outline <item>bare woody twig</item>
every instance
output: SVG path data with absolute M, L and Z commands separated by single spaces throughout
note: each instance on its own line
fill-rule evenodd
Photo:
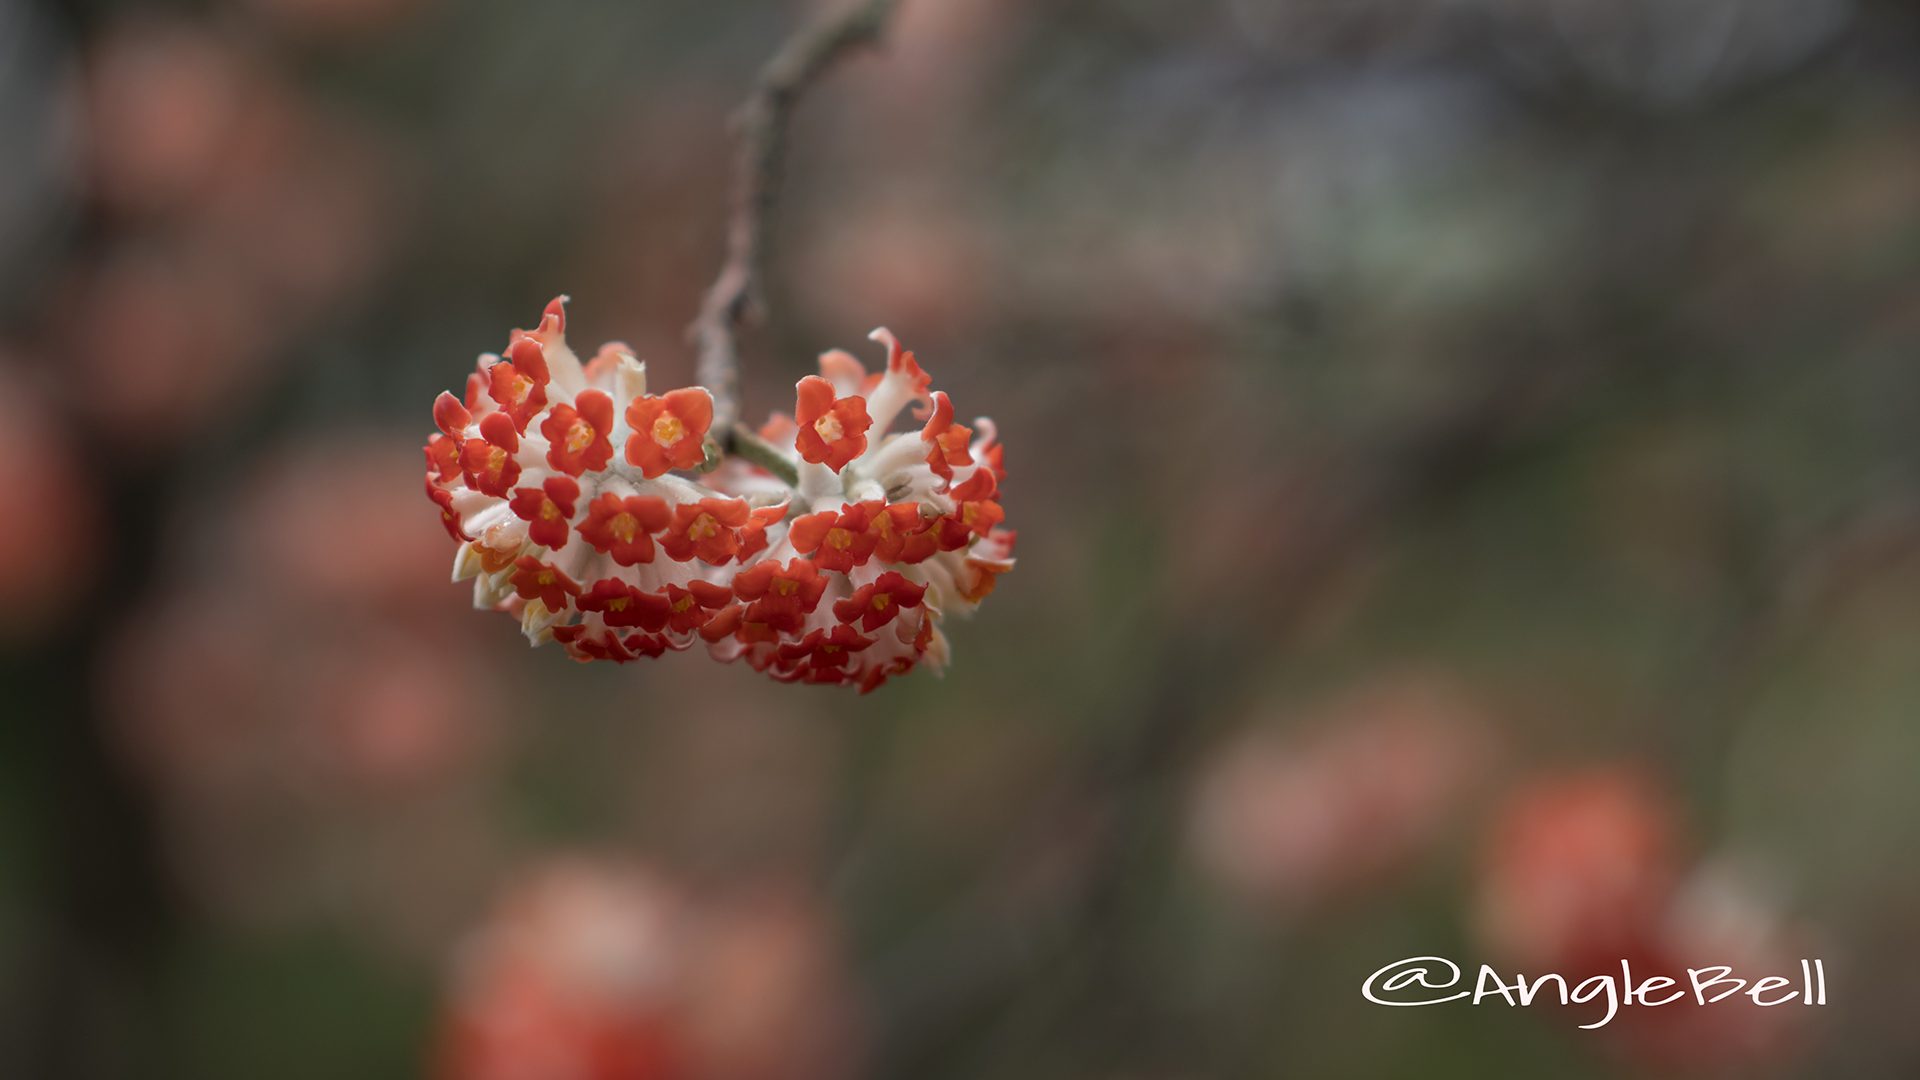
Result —
M 899 0 L 862 0 L 848 9 L 799 30 L 786 41 L 763 70 L 736 117 L 739 145 L 724 262 L 688 332 L 696 347 L 698 380 L 713 393 L 715 408 L 713 430 L 731 444 L 739 410 L 737 329 L 760 314 L 759 278 L 769 220 L 777 198 L 789 121 L 802 94 L 839 60 L 857 48 L 874 44 Z

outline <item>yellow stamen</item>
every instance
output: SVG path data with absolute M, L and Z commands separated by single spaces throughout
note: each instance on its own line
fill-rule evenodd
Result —
M 655 421 L 652 427 L 652 437 L 657 444 L 664 448 L 670 448 L 686 437 L 685 426 L 679 418 L 669 413 L 662 413 Z

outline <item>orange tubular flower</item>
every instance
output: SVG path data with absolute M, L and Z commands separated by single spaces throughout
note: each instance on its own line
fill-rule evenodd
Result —
M 515 343 L 509 351 L 509 359 L 496 362 L 488 370 L 488 393 L 496 405 L 509 416 L 517 432 L 524 432 L 531 417 L 540 412 L 547 400 L 546 389 L 550 377 L 542 349 L 536 342 L 524 339 Z
M 435 484 L 434 474 L 430 472 L 427 477 L 426 490 L 429 497 L 439 508 L 441 521 L 450 536 L 457 541 L 466 542 L 473 539 L 462 531 L 461 518 L 454 509 L 452 492 Z
M 602 614 L 606 626 L 616 628 L 643 628 L 650 631 L 659 631 L 666 625 L 670 609 L 667 599 L 657 594 L 645 592 L 616 579 L 603 579 L 595 582 L 591 590 L 578 598 L 577 605 L 581 611 Z
M 695 579 L 688 582 L 685 588 L 671 584 L 666 587 L 667 626 L 676 632 L 684 634 L 701 628 L 709 622 L 712 613 L 728 605 L 733 599 L 733 592 L 730 588 Z
M 440 434 L 431 435 L 424 449 L 429 471 L 429 482 L 444 485 L 450 483 L 461 475 L 461 443 L 456 439 Z
M 703 388 L 673 390 L 662 397 L 644 396 L 635 399 L 627 408 L 626 421 L 633 432 L 626 444 L 627 463 L 640 467 L 645 478 L 652 479 L 674 469 L 691 469 L 702 464 L 705 458 L 704 440 L 712 421 L 713 408 L 711 395 Z
M 884 503 L 875 502 L 846 505 L 839 514 L 830 511 L 804 516 L 793 523 L 789 536 L 797 552 L 813 556 L 821 569 L 846 572 L 865 564 L 874 551 L 879 538 L 870 530 L 875 518 L 884 516 Z
M 981 470 L 975 472 L 971 479 L 953 490 L 952 495 L 956 503 L 955 512 L 940 521 L 940 543 L 943 550 L 954 550 L 971 543 L 974 536 L 985 536 L 1005 518 L 1004 509 L 992 498 L 998 491 L 990 472 Z
M 939 551 L 938 534 L 933 530 L 934 521 L 921 515 L 919 504 L 889 504 L 884 512 L 875 516 L 869 528 L 875 539 L 875 555 L 881 562 L 911 564 L 922 562 Z
M 552 467 L 576 477 L 585 472 L 604 470 L 612 457 L 612 444 L 608 433 L 612 430 L 614 412 L 612 398 L 603 391 L 590 389 L 580 393 L 572 405 L 562 403 L 555 406 L 539 429 L 550 445 L 546 458 Z
M 746 623 L 761 624 L 789 631 L 799 629 L 819 604 L 828 584 L 811 561 L 795 558 L 784 567 L 770 561 L 763 561 L 735 576 L 733 591 L 742 600 L 750 602 L 744 616 Z
M 918 608 L 922 603 L 926 587 L 912 583 L 898 572 L 889 571 L 874 581 L 860 587 L 849 597 L 834 603 L 834 615 L 843 623 L 859 622 L 863 630 L 871 632 L 893 620 L 904 609 Z
M 565 545 L 569 531 L 569 522 L 574 513 L 574 506 L 580 491 L 578 483 L 565 475 L 546 478 L 541 488 L 520 488 L 515 490 L 509 505 L 514 514 L 529 523 L 528 534 L 533 543 L 557 550 Z
M 779 645 L 775 655 L 782 664 L 798 671 L 800 663 L 804 660 L 808 674 L 825 669 L 832 669 L 836 672 L 845 667 L 852 655 L 873 645 L 875 640 L 861 635 L 849 626 L 841 625 L 832 630 L 814 629 L 798 642 Z
M 752 511 L 748 524 L 739 530 L 739 546 L 736 557 L 743 565 L 769 547 L 768 530 L 784 521 L 789 506 L 789 502 L 784 501 L 775 505 L 758 508 Z
M 651 496 L 620 496 L 608 491 L 600 495 L 589 504 L 587 520 L 579 526 L 580 535 L 597 551 L 608 554 L 622 567 L 652 562 L 656 553 L 652 534 L 666 528 L 671 520 L 671 512 L 663 499 Z
M 806 376 L 796 386 L 797 449 L 806 462 L 826 465 L 837 473 L 867 448 L 866 433 L 872 422 L 868 414 L 866 399 L 856 395 L 836 398 L 834 385 L 821 376 Z
M 673 520 L 661 539 L 661 546 L 670 559 L 683 562 L 696 557 L 709 564 L 722 565 L 731 559 L 739 548 L 739 529 L 748 524 L 751 514 L 747 503 L 740 499 L 705 498 L 696 503 L 676 506 Z
M 872 336 L 887 348 L 886 368 L 874 374 L 843 351 L 821 357 L 821 374 L 799 381 L 794 417 L 773 416 L 749 456 L 712 460 L 713 397 L 701 387 L 648 394 L 645 368 L 617 343 L 604 346 L 584 365 L 565 340 L 565 305 L 556 299 L 532 331 L 513 331 L 503 358 L 483 355 L 460 397 L 442 393 L 432 406 L 434 428 L 425 446 L 425 488 L 456 548 L 454 578 L 473 581 L 474 604 L 515 616 L 532 642 L 557 641 L 574 659 L 624 662 L 703 645 L 716 660 L 739 660 L 779 681 L 841 684 L 867 691 L 919 666 L 944 667 L 949 645 L 938 624 L 946 615 L 970 613 L 1012 566 L 1013 533 L 1003 528 L 999 489 L 1005 474 L 993 424 L 984 418 L 963 426 L 912 353 L 883 329 Z M 918 419 L 905 430 L 891 430 L 908 412 Z
M 969 449 L 971 429 L 953 422 L 953 407 L 946 392 L 935 392 L 933 412 L 922 432 L 922 439 L 928 446 L 926 460 L 930 469 L 944 480 L 952 480 L 955 467 L 973 464 Z
M 520 476 L 521 468 L 514 456 L 519 446 L 519 438 L 511 421 L 502 413 L 489 413 L 478 425 L 481 437 L 468 439 L 463 448 L 461 460 L 466 482 L 469 487 L 489 495 L 505 497 Z
M 523 600 L 539 600 L 551 611 L 563 610 L 567 605 L 567 598 L 580 595 L 581 587 L 566 574 L 530 555 L 524 555 L 516 560 L 511 579 L 512 587 Z

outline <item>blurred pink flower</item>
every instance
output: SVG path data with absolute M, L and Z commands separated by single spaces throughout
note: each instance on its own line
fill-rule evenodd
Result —
M 825 915 L 794 889 L 773 888 L 703 909 L 700 944 L 688 983 L 688 1039 L 691 1075 L 699 1080 L 830 1080 L 857 1074 L 858 1030 L 852 1001 L 840 963 L 838 941 Z
M 1550 972 L 1562 975 L 1570 985 L 1594 975 L 1618 976 L 1624 960 L 1638 981 L 1662 975 L 1687 988 L 1689 968 L 1726 965 L 1740 978 L 1781 975 L 1798 987 L 1804 934 L 1788 924 L 1773 903 L 1725 862 L 1697 862 L 1686 849 L 1677 807 L 1645 769 L 1621 764 L 1533 779 L 1512 796 L 1497 816 L 1482 869 L 1477 916 L 1482 940 L 1531 979 Z M 1785 1064 L 1803 1034 L 1804 1013 L 1756 1005 L 1750 998 L 1735 996 L 1707 1007 L 1684 1001 L 1667 1007 L 1626 1009 L 1602 1030 L 1611 1049 L 1647 1069 L 1750 1070 Z
M 265 463 L 232 503 L 195 515 L 202 532 L 185 545 L 205 570 L 182 572 L 147 610 L 136 613 L 109 656 L 105 679 L 123 751 L 159 793 L 169 845 L 188 890 L 210 908 L 237 917 L 295 917 L 343 897 L 363 907 L 361 924 L 374 931 L 427 932 L 485 860 L 485 819 L 474 804 L 507 714 L 500 681 L 464 636 L 467 626 L 418 577 L 423 549 L 407 535 L 419 521 L 412 485 L 388 483 L 401 448 L 346 440 L 309 446 Z M 328 846 L 335 831 L 345 833 L 346 851 Z M 363 831 L 370 816 L 380 820 L 373 836 Z
M 443 559 L 433 523 L 418 521 L 416 489 L 390 467 L 398 448 L 344 440 L 305 447 L 266 462 L 240 496 L 210 528 L 222 568 L 215 581 L 187 580 L 135 628 L 117 669 L 129 731 L 163 771 L 190 775 L 203 755 L 226 756 L 247 744 L 275 759 L 270 769 L 253 760 L 245 770 L 270 788 L 341 784 L 343 793 L 399 781 L 415 783 L 467 761 L 497 722 L 479 660 L 452 645 L 464 622 L 443 608 Z
M 236 267 L 200 251 L 175 247 L 158 249 L 123 248 L 78 274 L 68 287 L 56 325 L 65 328 L 65 352 L 71 359 L 65 376 L 78 411 L 102 436 L 122 450 L 149 451 L 171 444 L 202 428 L 224 409 L 239 401 L 259 377 L 270 334 L 266 313 L 246 299 L 249 286 Z
M 679 983 L 684 974 L 690 911 L 675 889 L 644 869 L 569 859 L 535 870 L 510 890 L 493 915 L 461 951 L 439 1039 L 434 1074 L 449 1080 L 534 1077 L 573 1080 L 664 1080 L 686 1076 L 679 1016 Z
M 848 997 L 838 975 L 837 951 L 821 915 L 783 890 L 726 898 L 698 897 L 650 869 L 576 857 L 540 866 L 511 887 L 497 909 L 460 953 L 438 1043 L 438 1074 L 451 1080 L 529 1076 L 601 1080 L 808 1080 L 849 1075 L 853 1044 Z
M 236 507 L 233 537 L 238 557 L 303 602 L 356 605 L 402 611 L 431 620 L 445 618 L 446 576 L 445 533 L 437 522 L 418 513 L 420 484 L 413 471 L 394 468 L 395 454 L 416 455 L 415 448 L 400 449 L 382 438 L 336 438 L 295 447 L 266 461 L 243 488 Z
M 62 626 L 77 598 L 85 595 L 99 545 L 95 533 L 98 511 L 85 474 L 75 460 L 47 401 L 27 383 L 21 366 L 0 355 L 0 377 L 5 377 L 9 388 L 0 398 L 0 458 L 10 466 L 6 489 L 7 527 L 0 529 L 0 640 L 28 639 Z
M 1191 841 L 1202 869 L 1223 886 L 1258 903 L 1289 909 L 1312 906 L 1350 895 L 1403 871 L 1442 837 L 1487 766 L 1491 739 L 1483 707 L 1461 688 L 1437 677 L 1397 675 L 1377 679 L 1314 711 L 1311 731 L 1296 734 L 1262 726 L 1237 737 L 1220 751 L 1203 775 L 1194 806 Z
M 116 21 L 102 33 L 89 59 L 87 71 L 87 152 L 96 195 L 115 208 L 136 211 L 161 210 L 204 195 L 221 173 L 278 136 L 284 125 L 284 102 L 278 87 L 225 34 L 188 22 L 137 16 Z
M 1512 794 L 1497 814 L 1483 859 L 1477 913 L 1482 937 L 1504 957 L 1516 963 L 1558 970 L 1617 963 L 1623 950 L 1634 947 L 1649 926 L 1656 922 L 1673 894 L 1682 871 L 1684 854 L 1677 813 L 1666 793 L 1642 770 L 1628 766 L 1608 766 L 1534 779 Z
M 134 15 L 109 25 L 88 61 L 86 150 L 94 194 L 116 217 L 103 255 L 68 276 L 49 321 L 72 360 L 67 370 L 81 413 L 123 446 L 151 449 L 179 440 L 211 422 L 264 376 L 264 361 L 356 288 L 367 287 L 388 249 L 394 185 L 387 155 L 366 129 L 324 111 L 274 74 L 271 64 L 235 35 L 194 23 Z

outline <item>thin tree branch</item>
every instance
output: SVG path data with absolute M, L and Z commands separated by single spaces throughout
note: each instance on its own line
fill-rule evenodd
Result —
M 697 349 L 697 377 L 713 394 L 715 406 L 714 432 L 731 445 L 739 410 L 738 328 L 762 313 L 759 278 L 769 224 L 778 193 L 788 129 L 793 111 L 806 90 L 851 51 L 876 43 L 898 0 L 862 0 L 845 11 L 800 29 L 783 44 L 761 73 L 751 93 L 735 117 L 739 141 L 725 260 L 688 332 Z

